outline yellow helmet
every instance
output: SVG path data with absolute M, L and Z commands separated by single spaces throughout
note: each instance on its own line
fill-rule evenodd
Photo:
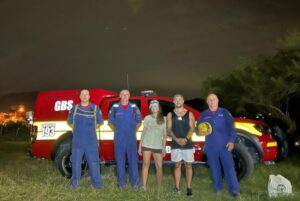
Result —
M 212 127 L 210 123 L 208 122 L 203 122 L 198 125 L 199 133 L 203 133 L 212 134 Z

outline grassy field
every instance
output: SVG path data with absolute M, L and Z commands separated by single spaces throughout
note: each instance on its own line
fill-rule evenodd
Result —
M 241 196 L 237 199 L 232 198 L 225 189 L 217 198 L 213 193 L 211 180 L 208 168 L 201 166 L 194 169 L 193 186 L 193 197 L 187 199 L 185 192 L 184 182 L 182 179 L 181 194 L 176 194 L 172 192 L 174 184 L 173 183 L 172 167 L 164 167 L 164 180 L 161 189 L 157 187 L 155 181 L 155 172 L 152 167 L 150 174 L 148 192 L 143 192 L 137 189 L 133 189 L 129 186 L 125 189 L 120 190 L 116 188 L 116 183 L 115 166 L 107 167 L 103 166 L 101 171 L 103 177 L 104 189 L 96 190 L 91 187 L 90 179 L 87 177 L 82 178 L 79 189 L 73 190 L 69 188 L 69 181 L 61 176 L 53 167 L 52 162 L 47 160 L 32 158 L 29 157 L 26 151 L 30 146 L 29 142 L 23 141 L 10 141 L 0 138 L 0 201 L 23 200 L 21 201 L 34 200 L 38 201 L 45 200 L 68 200 L 72 201 L 81 200 L 160 200 L 195 200 L 199 201 L 212 200 L 249 200 L 253 201 L 270 200 L 300 200 L 300 183 L 299 179 L 300 169 L 300 157 L 295 156 L 291 157 L 284 161 L 272 166 L 266 166 L 262 164 L 256 165 L 253 175 L 248 180 L 240 182 L 241 192 Z M 292 182 L 294 195 L 293 197 L 284 197 L 273 199 L 269 199 L 266 193 L 269 174 L 281 174 L 286 177 Z

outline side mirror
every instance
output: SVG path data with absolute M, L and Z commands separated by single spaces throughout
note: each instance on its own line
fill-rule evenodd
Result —
M 27 123 L 32 124 L 33 122 L 33 111 L 29 111 L 25 113 Z

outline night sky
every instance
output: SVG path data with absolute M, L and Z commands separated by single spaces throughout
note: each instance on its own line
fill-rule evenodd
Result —
M 225 73 L 234 68 L 241 60 L 261 55 L 272 55 L 278 46 L 276 41 L 288 31 L 300 27 L 300 0 L 294 0 L 205 0 L 103 0 L 0 0 L 0 23 L 1 27 L 0 36 L 0 96 L 12 93 L 28 92 L 32 91 L 83 88 L 103 88 L 116 91 L 126 87 L 126 75 L 129 75 L 130 90 L 135 94 L 144 89 L 153 89 L 163 96 L 170 96 L 178 92 L 189 98 L 199 97 L 201 83 L 208 75 Z

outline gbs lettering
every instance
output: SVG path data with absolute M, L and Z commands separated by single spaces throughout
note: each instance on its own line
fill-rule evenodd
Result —
M 57 111 L 62 111 L 71 110 L 71 109 L 73 106 L 73 100 L 66 100 L 61 101 L 56 101 L 54 106 L 54 110 Z

